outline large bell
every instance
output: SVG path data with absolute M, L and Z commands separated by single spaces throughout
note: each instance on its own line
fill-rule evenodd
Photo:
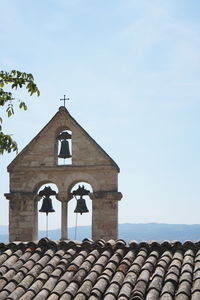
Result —
M 52 199 L 50 197 L 46 196 L 47 197 L 43 198 L 43 202 L 40 210 L 39 211 L 39 212 L 43 212 L 47 214 L 48 216 L 48 213 L 56 212 L 55 211 L 53 208 L 52 203 Z
M 89 211 L 86 205 L 85 199 L 81 198 L 77 200 L 77 204 L 75 209 L 74 212 L 76 213 L 80 213 L 82 216 L 82 213 L 86 213 L 89 212 Z
M 60 158 L 64 158 L 64 159 L 72 157 L 71 156 L 69 148 L 69 144 L 67 140 L 63 140 L 62 139 L 61 144 L 60 152 L 58 156 Z

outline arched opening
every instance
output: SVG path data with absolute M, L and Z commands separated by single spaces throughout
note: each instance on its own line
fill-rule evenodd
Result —
M 92 201 L 89 196 L 84 194 L 82 197 L 78 195 L 74 195 L 72 199 L 68 202 L 68 238 L 71 239 L 82 240 L 87 237 L 87 238 L 91 238 L 92 234 Z M 91 193 L 93 192 L 91 185 L 86 182 L 79 182 L 75 184 L 74 184 L 70 190 L 71 194 L 72 193 L 83 187 L 87 192 L 88 190 L 90 194 Z M 88 210 L 89 211 L 84 213 L 73 212 L 76 210 L 83 207 L 83 210 L 85 210 L 84 204 Z M 81 197 L 84 201 L 80 203 L 80 202 L 76 200 L 80 200 Z
M 72 164 L 72 133 L 70 130 L 66 129 L 58 133 L 57 138 L 57 164 L 60 165 L 68 165 Z
M 44 201 L 45 196 L 40 195 L 39 197 L 37 213 L 38 215 L 38 237 L 39 239 L 47 236 L 49 236 L 47 237 L 53 240 L 57 240 L 60 238 L 61 232 L 60 226 L 61 214 L 61 205 L 60 201 L 57 200 L 55 195 L 49 195 L 49 197 L 47 197 L 51 199 L 52 208 L 55 212 L 49 212 L 47 215 L 45 212 L 46 208 L 45 199 Z M 39 195 L 45 188 L 49 188 L 57 194 L 58 193 L 58 189 L 56 185 L 51 182 L 44 183 L 46 184 L 41 185 L 37 193 Z M 41 213 L 40 210 L 45 210 Z

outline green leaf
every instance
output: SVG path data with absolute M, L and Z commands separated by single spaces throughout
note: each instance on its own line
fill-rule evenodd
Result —
M 35 84 L 33 75 L 31 73 L 27 73 L 16 70 L 13 70 L 9 72 L 1 70 L 0 73 L 0 106 L 5 108 L 8 117 L 10 117 L 14 114 L 15 110 L 14 104 L 16 102 L 12 92 L 9 92 L 5 91 L 4 87 L 8 84 L 11 88 L 12 89 L 16 89 L 25 87 L 31 97 L 34 93 L 35 94 L 40 97 L 40 92 L 36 84 Z M 3 154 L 6 150 L 6 152 L 17 151 L 17 146 L 16 142 L 12 140 L 11 135 L 4 135 L 2 131 L 2 126 L 0 125 L 0 154 Z M 27 106 L 25 102 L 21 101 L 19 103 L 19 108 L 22 109 L 22 107 L 25 111 L 27 110 Z M 0 124 L 4 121 L 0 118 Z

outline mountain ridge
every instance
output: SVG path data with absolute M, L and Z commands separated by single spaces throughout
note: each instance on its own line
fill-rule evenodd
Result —
M 184 224 L 179 224 L 157 223 L 124 223 L 119 225 L 119 232 L 118 236 L 126 241 L 135 240 L 138 242 L 145 241 L 149 242 L 156 239 L 159 243 L 165 240 L 171 241 L 178 240 L 183 243 L 186 239 L 194 242 L 200 240 L 200 224 L 190 224 L 192 225 Z M 85 238 L 91 238 L 91 226 L 88 225 L 84 226 L 78 226 L 76 240 L 82 240 Z M 8 226 L 4 225 L 0 225 L 0 242 L 8 242 Z M 60 239 L 60 229 L 53 229 L 48 232 L 49 239 L 56 240 Z M 69 227 L 69 239 L 75 239 L 75 227 Z M 46 236 L 46 230 L 39 230 L 39 239 Z

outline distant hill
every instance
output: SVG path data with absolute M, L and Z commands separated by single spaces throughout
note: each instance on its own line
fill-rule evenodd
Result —
M 157 240 L 158 242 L 162 242 L 164 240 L 170 240 L 168 241 L 178 240 L 182 242 L 186 240 L 196 241 L 200 239 L 200 225 L 171 224 L 153 223 L 139 223 L 137 224 L 119 224 L 119 238 L 126 240 L 126 241 L 135 240 L 139 242 L 141 241 L 145 241 L 149 242 L 153 240 Z M 79 226 L 77 229 L 77 235 L 76 240 L 82 240 L 87 237 L 87 238 L 91 238 L 91 226 Z M 8 227 L 0 224 L 0 242 L 8 242 Z M 58 240 L 60 237 L 60 229 L 56 229 L 54 230 L 49 230 L 49 238 L 53 240 Z M 69 230 L 69 239 L 75 239 L 75 227 L 70 227 Z M 39 231 L 39 239 L 46 236 L 46 231 Z
M 156 239 L 159 243 L 165 240 L 171 241 L 178 240 L 182 242 L 186 240 L 195 241 L 200 240 L 200 225 L 195 225 L 175 224 L 153 223 L 146 223 L 142 224 L 119 224 L 119 237 L 127 241 L 134 240 L 139 241 L 145 241 L 149 242 Z

